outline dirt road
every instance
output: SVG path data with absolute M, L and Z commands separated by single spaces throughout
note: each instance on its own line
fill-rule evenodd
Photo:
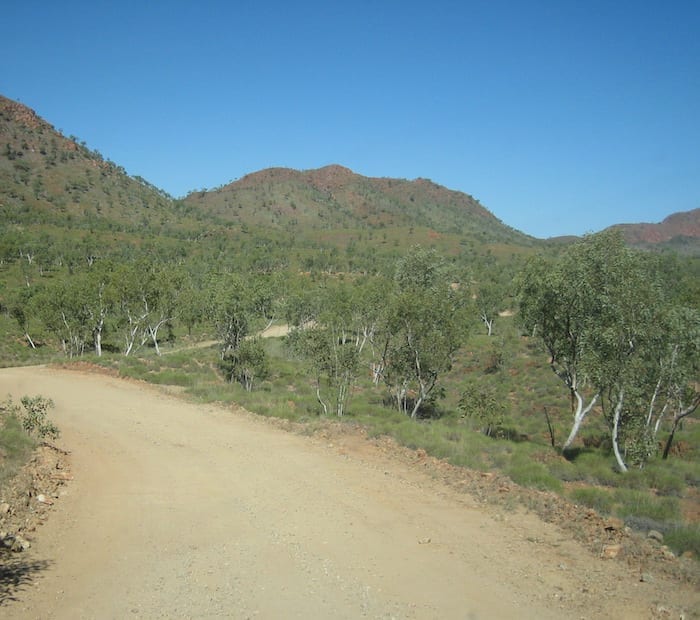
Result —
M 63 429 L 60 445 L 71 451 L 74 479 L 37 535 L 27 557 L 45 567 L 1 603 L 0 616 L 7 618 L 510 618 L 658 618 L 662 607 L 675 611 L 679 589 L 658 579 L 647 583 L 621 562 L 601 560 L 570 540 L 561 530 L 530 515 L 485 506 L 368 447 L 357 449 L 287 432 L 245 413 L 186 403 L 150 387 L 104 376 L 45 368 L 0 369 L 0 395 L 41 394 L 55 401 L 52 419 Z

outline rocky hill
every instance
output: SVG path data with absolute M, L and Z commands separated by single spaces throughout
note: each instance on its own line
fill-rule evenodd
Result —
M 75 137 L 66 137 L 28 107 L 0 95 L 0 214 L 5 224 L 104 228 L 109 225 L 113 228 L 160 226 L 174 219 L 172 199 L 164 192 L 159 190 L 142 179 L 129 177 L 123 168 L 89 148 Z
M 507 226 L 469 195 L 445 188 L 425 179 L 408 180 L 364 177 L 338 165 L 330 165 L 319 169 L 300 171 L 284 168 L 271 168 L 247 175 L 241 179 L 212 191 L 191 193 L 184 201 L 188 206 L 208 213 L 220 221 L 278 228 L 292 228 L 316 230 L 343 229 L 430 229 L 436 233 L 472 237 L 487 243 L 501 242 L 530 246 L 534 239 Z
M 684 253 L 700 254 L 700 208 L 689 211 L 676 213 L 669 216 L 659 223 L 620 224 L 612 227 L 622 231 L 628 242 L 634 246 L 646 248 L 662 247 L 672 249 Z

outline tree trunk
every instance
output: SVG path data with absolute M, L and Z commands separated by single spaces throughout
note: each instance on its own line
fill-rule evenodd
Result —
M 324 401 L 322 400 L 320 390 L 320 385 L 317 383 L 316 393 L 317 399 L 323 409 L 324 415 L 327 415 L 328 411 L 328 408 Z
M 556 443 L 555 440 L 555 435 L 552 426 L 549 414 L 545 405 L 544 409 L 544 413 L 549 433 L 551 446 L 554 448 Z
M 492 329 L 494 321 L 494 319 L 489 319 L 486 313 L 482 313 L 481 318 L 483 322 L 487 328 L 487 335 L 490 336 L 492 335 Z
M 338 417 L 342 417 L 344 413 L 344 406 L 346 394 L 347 387 L 341 378 L 340 384 L 338 387 L 338 391 L 336 405 L 336 414 Z
M 156 353 L 159 357 L 161 354 L 157 337 L 157 333 L 158 327 L 154 329 L 149 328 L 152 340 L 153 341 Z
M 93 341 L 95 353 L 99 358 L 102 354 L 102 334 L 104 322 L 104 319 L 101 319 L 96 326 L 93 333 Z
M 596 394 L 585 408 L 583 406 L 583 399 L 579 392 L 575 389 L 571 389 L 571 395 L 575 398 L 577 405 L 574 414 L 574 422 L 569 435 L 562 448 L 562 451 L 565 451 L 571 447 L 578 433 L 583 420 L 593 407 L 599 398 L 599 394 Z
M 662 459 L 665 460 L 668 458 L 674 437 L 678 424 L 679 420 L 674 420 L 674 423 L 668 438 L 665 444 L 664 451 L 663 449 Z
M 681 421 L 686 417 L 692 414 L 700 405 L 700 393 L 696 392 L 689 405 L 683 409 L 682 409 L 674 416 L 672 429 L 666 443 L 662 457 L 662 458 L 666 460 L 670 451 L 674 435 Z
M 423 401 L 424 400 L 422 395 L 417 398 L 410 416 L 414 421 L 417 417 L 417 414 Z
M 621 472 L 627 472 L 628 469 L 623 459 L 619 449 L 618 440 L 619 423 L 624 399 L 624 390 L 621 390 L 615 409 L 612 433 L 612 444 L 615 457 Z
M 101 328 L 95 330 L 94 337 L 94 349 L 97 356 L 99 357 L 102 355 L 101 334 L 102 336 Z

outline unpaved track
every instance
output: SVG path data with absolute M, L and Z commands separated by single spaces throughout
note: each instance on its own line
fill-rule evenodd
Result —
M 353 452 L 321 440 L 288 433 L 250 415 L 186 403 L 147 386 L 99 375 L 39 367 L 0 370 L 0 395 L 41 394 L 56 401 L 51 418 L 62 428 L 61 446 L 71 450 L 74 480 L 54 507 L 48 523 L 40 528 L 27 557 L 50 565 L 0 606 L 2 618 L 495 618 L 648 618 L 664 585 L 640 583 L 637 575 L 619 563 L 594 558 L 555 527 L 523 514 L 500 518 L 496 509 L 485 507 L 372 450 Z

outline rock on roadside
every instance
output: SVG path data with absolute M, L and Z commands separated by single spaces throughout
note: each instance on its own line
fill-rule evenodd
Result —
M 71 479 L 69 455 L 56 447 L 45 444 L 37 449 L 29 461 L 18 474 L 4 483 L 0 489 L 0 551 L 22 552 L 30 548 L 33 532 L 48 518 L 48 514 L 55 502 L 62 495 L 62 488 Z

